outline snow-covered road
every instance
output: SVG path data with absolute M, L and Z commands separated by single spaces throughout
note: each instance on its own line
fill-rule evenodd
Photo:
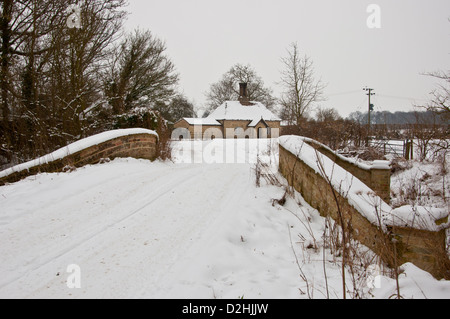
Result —
M 239 141 L 204 142 L 204 147 L 196 147 L 194 141 L 175 144 L 175 163 L 132 159 L 117 159 L 108 163 L 88 166 L 66 173 L 40 174 L 0 188 L 0 298 L 275 298 L 338 298 L 342 295 L 340 266 L 327 251 L 304 248 L 314 241 L 320 246 L 325 225 L 324 219 L 300 198 L 288 200 L 284 206 L 272 205 L 273 199 L 282 198 L 283 188 L 263 183 L 260 188 L 255 186 L 254 164 L 257 153 L 271 164 L 275 175 L 277 168 L 277 148 L 267 148 L 269 144 L 265 142 L 258 147 L 245 144 L 236 147 Z M 411 296 L 419 297 L 448 296 L 450 291 L 449 282 L 442 284 L 422 273 L 411 265 L 410 270 L 419 274 L 410 285 Z M 383 288 L 372 292 L 371 296 L 386 298 L 395 290 L 395 281 L 383 276 Z M 299 264 L 308 280 L 300 278 Z M 425 284 L 418 288 L 417 284 L 423 276 Z
M 228 262 L 235 272 L 255 272 L 246 268 L 249 261 L 242 260 L 239 250 L 232 253 L 234 245 L 248 246 L 248 234 L 239 232 L 242 225 L 252 228 L 251 215 L 243 212 L 258 212 L 277 211 L 270 204 L 270 197 L 259 198 L 250 164 L 178 164 L 129 159 L 117 159 L 110 163 L 84 167 L 70 173 L 44 174 L 1 188 L 0 245 L 0 297 L 86 297 L 90 298 L 153 297 L 213 297 L 222 294 L 220 285 L 233 285 L 233 271 L 216 269 L 216 264 L 226 267 L 222 262 Z M 75 277 L 66 267 L 74 264 L 79 266 L 81 288 L 69 288 L 66 281 Z M 275 271 L 280 265 L 267 265 L 268 276 L 277 276 Z M 229 296 L 235 298 L 247 292 L 243 289 Z M 190 267 L 207 267 L 200 272 Z M 261 236 L 270 238 L 271 234 L 264 234 L 259 230 Z M 260 255 L 255 244 L 253 254 Z M 295 286 L 289 285 L 293 293 L 297 293 Z M 255 285 L 263 284 L 254 277 Z M 227 272 L 228 278 L 219 277 Z M 218 288 L 214 288 L 214 281 L 218 282 Z M 197 274 L 202 278 L 192 278 Z

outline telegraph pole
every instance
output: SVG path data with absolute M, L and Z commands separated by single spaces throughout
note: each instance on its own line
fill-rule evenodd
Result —
M 373 111 L 374 107 L 372 103 L 371 105 L 371 96 L 376 94 L 371 92 L 375 89 L 366 87 L 362 89 L 365 91 L 367 91 L 369 92 L 365 95 L 368 95 L 368 128 L 367 137 L 366 146 L 369 146 L 369 139 L 371 132 L 371 111 Z

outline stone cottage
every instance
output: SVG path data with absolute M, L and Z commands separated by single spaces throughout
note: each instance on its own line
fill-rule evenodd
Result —
M 240 96 L 238 101 L 226 101 L 215 110 L 207 118 L 182 118 L 174 124 L 174 128 L 173 137 L 179 139 L 188 139 L 192 138 L 197 139 L 232 138 L 270 138 L 279 136 L 280 124 L 281 120 L 269 110 L 260 102 L 250 101 L 247 96 L 247 83 L 240 83 Z

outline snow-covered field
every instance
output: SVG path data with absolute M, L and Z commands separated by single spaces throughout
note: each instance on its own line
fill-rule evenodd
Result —
M 132 159 L 117 159 L 108 163 L 87 166 L 68 173 L 39 174 L 16 183 L 0 187 L 0 298 L 231 298 L 343 298 L 340 258 L 323 248 L 324 219 L 297 194 L 295 199 L 289 197 L 283 207 L 274 203 L 273 199 L 280 199 L 284 193 L 283 187 L 267 184 L 261 178 L 261 187 L 256 187 L 254 170 L 257 154 L 269 165 L 272 175 L 285 182 L 277 172 L 277 140 L 216 140 L 176 142 L 174 146 L 174 162 L 151 161 Z M 404 273 L 399 276 L 400 294 L 405 298 L 450 298 L 450 281 L 438 281 L 411 264 L 404 264 Z M 347 279 L 347 297 L 378 298 L 388 298 L 397 292 L 395 280 L 374 272 L 362 274 L 357 283 Z

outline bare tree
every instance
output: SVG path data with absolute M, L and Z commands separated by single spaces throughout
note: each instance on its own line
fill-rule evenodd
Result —
M 70 23 L 71 15 L 67 9 L 74 7 L 73 0 L 0 0 L 0 73 L 0 103 L 2 119 L 0 126 L 0 142 L 3 152 L 8 153 L 8 161 L 14 161 L 12 153 L 18 162 L 34 157 L 86 134 L 80 116 L 100 98 L 100 73 L 111 45 L 119 34 L 125 13 L 122 9 L 126 0 L 85 0 L 76 5 L 80 24 L 74 28 Z
M 13 1 L 9 0 L 0 0 L 0 6 L 2 11 L 0 19 L 1 47 L 1 74 L 0 83 L 3 126 L 7 144 L 11 144 L 14 134 L 13 129 L 10 125 L 12 111 L 23 103 L 32 116 L 38 110 L 37 85 L 37 75 L 44 62 L 44 57 L 51 49 L 51 45 L 47 42 L 49 34 L 61 24 L 63 17 L 60 13 L 66 5 L 64 1 L 50 0 L 46 1 L 30 0 Z
M 443 71 L 438 71 L 424 74 L 439 80 L 437 87 L 431 93 L 432 98 L 430 102 L 425 107 L 429 110 L 441 114 L 448 120 L 450 120 L 450 71 L 445 72 Z
M 414 126 L 414 134 L 417 139 L 420 153 L 420 159 L 423 160 L 428 156 L 427 152 L 433 153 L 431 158 L 436 159 L 440 158 L 441 164 L 442 162 L 443 171 L 446 171 L 446 157 L 450 149 L 449 139 L 450 131 L 450 127 L 448 123 L 450 122 L 450 71 L 436 71 L 423 74 L 435 78 L 438 82 L 435 89 L 430 93 L 431 97 L 430 101 L 425 105 L 420 107 L 425 108 L 433 114 L 433 123 L 419 123 L 420 118 L 417 118 L 416 123 Z M 439 117 L 439 125 L 436 124 L 436 117 Z
M 282 109 L 280 114 L 283 119 L 288 121 L 292 124 L 300 124 L 304 115 L 308 112 L 315 102 L 324 100 L 323 93 L 325 86 L 321 81 L 314 78 L 313 62 L 307 55 L 301 57 L 297 44 L 293 43 L 288 51 L 288 56 L 281 59 L 285 69 L 281 73 L 281 84 L 285 90 L 282 95 L 280 102 Z
M 105 92 L 107 96 L 115 114 L 120 114 L 136 106 L 149 106 L 158 102 L 163 103 L 172 99 L 175 93 L 175 87 L 178 82 L 178 75 L 175 71 L 174 65 L 165 53 L 166 49 L 164 42 L 152 35 L 150 31 L 144 31 L 136 30 L 133 34 L 128 35 L 118 48 L 116 48 L 111 61 L 105 86 Z
M 195 117 L 196 113 L 194 108 L 194 104 L 187 99 L 184 95 L 178 94 L 170 103 L 167 108 L 166 116 L 162 115 L 169 121 L 175 122 L 184 117 Z
M 54 117 L 59 120 L 60 130 L 66 135 L 75 139 L 88 133 L 83 129 L 82 117 L 84 113 L 98 103 L 102 94 L 100 76 L 110 52 L 111 47 L 120 34 L 125 14 L 123 10 L 126 0 L 85 0 L 80 3 L 81 18 L 81 28 L 70 28 L 64 23 L 61 28 L 52 34 L 52 41 L 54 50 L 50 58 L 47 76 L 48 82 L 47 91 L 50 97 Z
M 262 103 L 269 109 L 274 109 L 276 101 L 271 89 L 264 86 L 264 83 L 262 79 L 250 65 L 246 65 L 236 64 L 227 71 L 218 82 L 215 83 L 210 86 L 210 90 L 206 93 L 207 103 L 207 109 L 206 114 L 208 114 L 223 103 L 223 102 L 228 101 L 238 100 L 239 96 L 239 83 L 247 83 L 247 94 L 250 101 L 257 101 Z
M 316 115 L 316 120 L 319 122 L 331 122 L 343 119 L 335 108 L 328 108 L 318 107 Z

